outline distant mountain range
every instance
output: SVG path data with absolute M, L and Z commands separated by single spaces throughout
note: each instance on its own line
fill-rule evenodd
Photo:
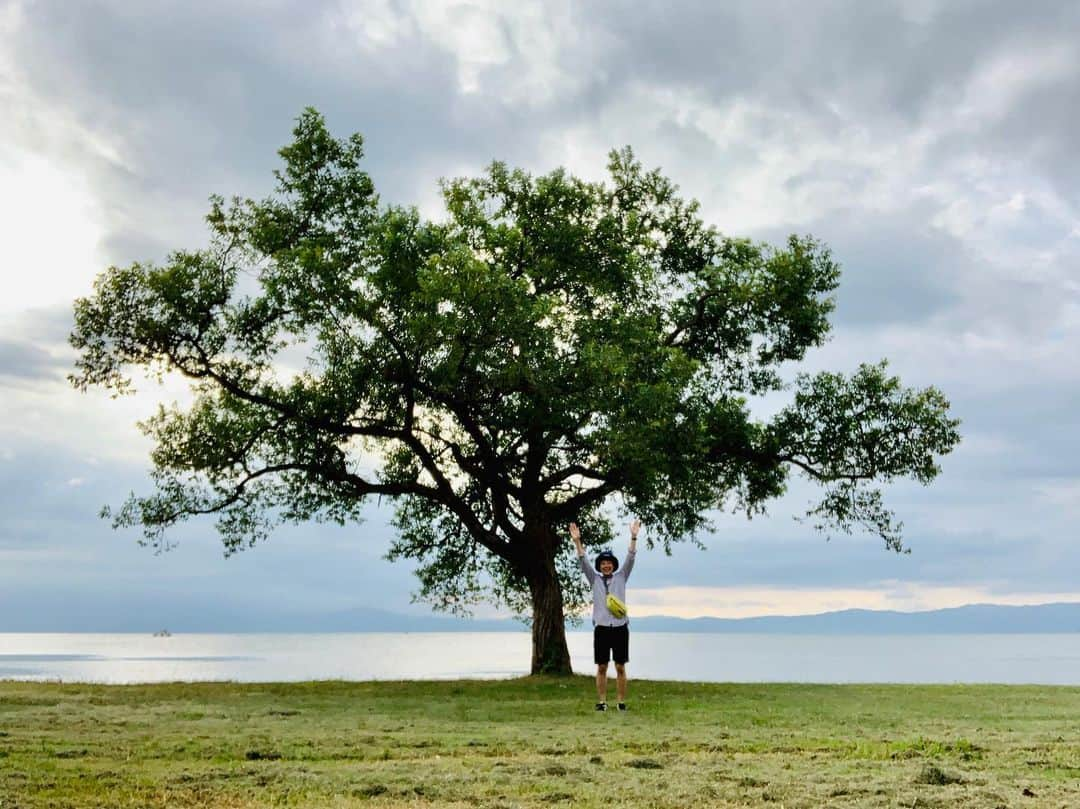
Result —
M 766 616 L 737 619 L 703 618 L 689 619 L 661 616 L 630 618 L 634 631 L 688 633 L 867 634 L 898 634 L 1069 633 L 1080 632 L 1080 603 L 1055 603 L 1035 606 L 1010 606 L 979 604 L 946 609 L 918 612 L 880 611 L 855 609 L 801 616 Z M 327 616 L 327 631 L 524 631 L 523 623 L 514 620 L 488 621 L 458 619 L 436 616 L 407 616 L 374 610 L 354 610 Z
M 54 612 L 0 609 L 0 632 L 151 632 L 164 629 L 176 633 L 286 632 L 297 633 L 332 632 L 452 632 L 527 631 L 527 626 L 516 620 L 475 620 L 433 615 L 410 615 L 371 608 L 319 614 L 274 613 L 216 608 L 212 605 L 167 605 L 160 602 L 117 609 L 118 605 L 106 603 Z M 848 610 L 801 616 L 769 616 L 735 619 L 707 618 L 686 619 L 660 616 L 630 618 L 634 631 L 688 633 L 856 634 L 882 635 L 889 634 L 1080 633 L 1080 603 L 1054 603 L 1030 606 L 974 605 L 919 612 Z M 576 628 L 589 629 L 588 621 Z
M 641 618 L 633 622 L 638 631 L 675 632 L 778 633 L 817 634 L 902 634 L 1073 633 L 1080 632 L 1080 603 L 1053 603 L 1033 606 L 1012 606 L 977 604 L 945 609 L 917 612 L 879 611 L 854 609 L 803 616 L 768 616 L 737 619 L 699 618 L 690 620 L 662 617 Z

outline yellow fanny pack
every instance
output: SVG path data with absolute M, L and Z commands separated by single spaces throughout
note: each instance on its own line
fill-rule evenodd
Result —
M 606 605 L 610 613 L 615 617 L 620 619 L 627 617 L 627 608 L 624 602 L 612 594 L 608 593 L 606 597 Z

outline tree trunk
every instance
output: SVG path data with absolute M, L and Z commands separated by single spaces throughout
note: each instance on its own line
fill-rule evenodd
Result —
M 538 575 L 530 578 L 530 587 L 533 603 L 531 673 L 568 675 L 572 673 L 568 648 L 566 640 L 562 596 L 553 568 L 550 575 Z
M 537 544 L 541 554 L 529 571 L 528 578 L 533 606 L 532 631 L 532 653 L 531 674 L 572 675 L 570 657 L 566 640 L 562 593 L 555 569 L 554 558 L 555 538 L 546 536 Z

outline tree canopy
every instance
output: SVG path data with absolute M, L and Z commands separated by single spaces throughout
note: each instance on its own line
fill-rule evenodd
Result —
M 111 268 L 98 277 L 92 296 L 76 301 L 72 343 L 80 352 L 73 384 L 128 392 L 133 368 L 189 378 L 195 397 L 190 407 L 163 407 L 140 427 L 153 439 L 153 493 L 132 496 L 111 515 L 116 526 L 141 525 L 147 543 L 162 548 L 168 527 L 195 515 L 214 514 L 227 552 L 253 545 L 279 522 L 354 521 L 372 496 L 395 501 L 397 534 L 389 556 L 417 561 L 421 595 L 443 609 L 460 610 L 488 596 L 533 615 L 533 671 L 569 671 L 563 628 L 564 605 L 578 606 L 585 594 L 563 527 L 576 520 L 593 546 L 611 541 L 611 499 L 646 522 L 649 540 L 666 548 L 703 531 L 711 509 L 734 508 L 753 514 L 783 493 L 793 472 L 820 484 L 823 497 L 809 511 L 825 530 L 869 529 L 894 551 L 903 549 L 899 524 L 882 500 L 880 485 L 901 477 L 929 483 L 960 437 L 944 396 L 934 388 L 908 390 L 879 361 L 852 372 L 791 376 L 790 367 L 826 339 L 840 273 L 827 248 L 812 238 L 793 236 L 778 248 L 720 234 L 660 171 L 645 171 L 628 148 L 610 153 L 606 182 L 586 182 L 560 169 L 539 177 L 494 162 L 482 176 L 442 181 L 446 217 L 427 221 L 415 208 L 381 204 L 362 164 L 363 138 L 334 139 L 316 110 L 300 115 L 272 196 L 264 200 L 212 198 L 208 247 L 172 253 L 161 267 L 147 262 Z M 787 390 L 792 401 L 770 420 L 753 417 L 754 398 Z

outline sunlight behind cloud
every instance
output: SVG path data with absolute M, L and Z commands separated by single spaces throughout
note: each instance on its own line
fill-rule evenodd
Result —
M 39 156 L 6 150 L 0 152 L 0 220 L 5 223 L 5 237 L 0 243 L 0 264 L 4 269 L 0 283 L 0 312 L 8 313 L 68 301 L 76 295 L 89 292 L 90 282 L 104 263 L 100 247 L 104 231 L 96 201 L 79 175 L 62 169 Z

